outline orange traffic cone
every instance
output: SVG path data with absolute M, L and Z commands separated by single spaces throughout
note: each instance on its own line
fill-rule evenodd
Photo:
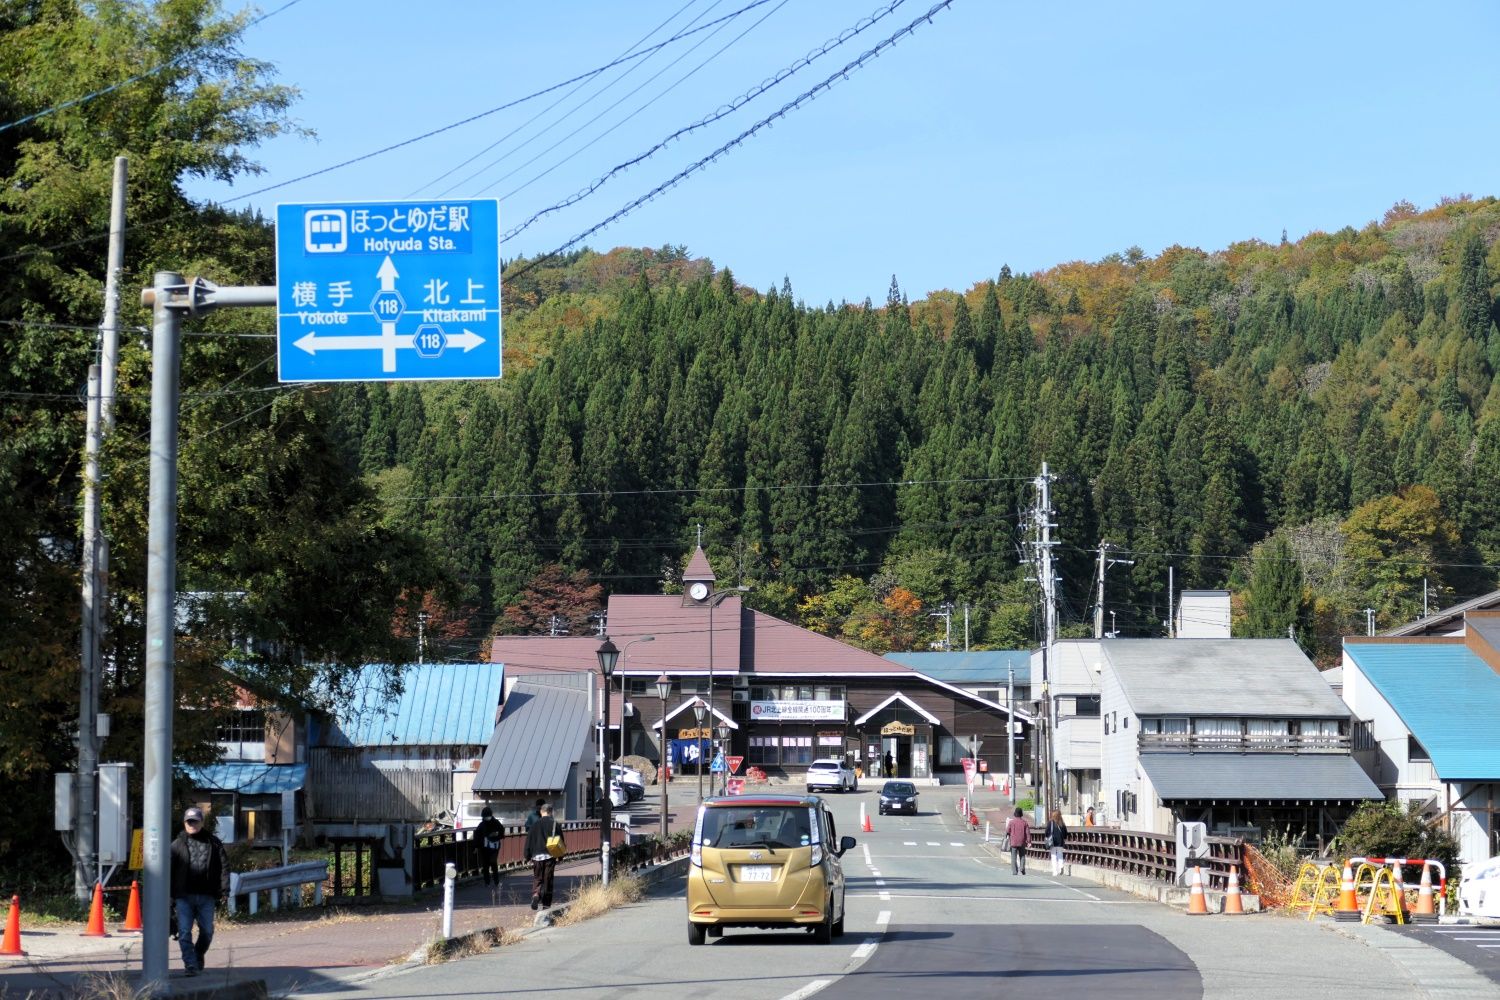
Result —
M 869 815 L 865 810 L 863 804 L 861 807 L 861 815 L 862 821 L 861 828 L 862 832 L 868 833 L 873 832 L 872 822 Z
M 119 929 L 121 933 L 141 933 L 143 929 L 142 924 L 141 909 L 139 891 L 139 885 L 137 881 L 132 881 L 124 924 Z
M 1231 866 L 1231 871 L 1227 888 L 1223 913 L 1244 915 L 1241 893 L 1241 889 L 1237 866 Z
M 1430 866 L 1423 865 L 1418 897 L 1416 905 L 1409 915 L 1413 922 L 1436 923 L 1438 919 L 1435 908 Z
M 1351 865 L 1346 861 L 1343 869 L 1340 896 L 1333 915 L 1335 920 L 1341 922 L 1358 922 L 1361 918 L 1361 913 L 1356 892 L 1354 877 Z
M 1187 915 L 1208 915 L 1202 880 L 1201 869 L 1195 866 L 1190 887 L 1190 897 Z
M 12 897 L 2 943 L 0 941 L 0 955 L 22 956 L 27 953 L 21 949 L 20 930 L 20 910 L 18 894 Z
M 87 926 L 82 936 L 101 937 L 107 936 L 104 923 L 102 887 L 101 883 L 96 883 L 88 920 Z

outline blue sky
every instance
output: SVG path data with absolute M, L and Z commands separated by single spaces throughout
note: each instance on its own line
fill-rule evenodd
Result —
M 1476 0 L 1413 4 L 1335 2 L 1018 4 L 993 0 L 957 0 L 877 59 L 685 181 L 587 240 L 591 247 L 683 245 L 761 290 L 788 279 L 806 302 L 883 300 L 893 273 L 911 299 L 993 277 L 1004 263 L 1023 272 L 1139 246 L 1152 255 L 1175 243 L 1215 250 L 1233 241 L 1363 225 L 1403 198 L 1426 208 L 1445 195 L 1497 192 L 1500 4 Z M 524 3 L 493 0 L 303 0 L 248 30 L 241 50 L 275 65 L 278 79 L 303 91 L 292 114 L 318 138 L 279 138 L 257 150 L 267 173 L 235 185 L 194 184 L 194 197 L 226 201 L 477 114 L 609 62 L 631 49 L 732 12 L 751 0 L 655 0 Z M 569 196 L 677 129 L 710 115 L 891 0 L 769 0 L 708 37 L 707 31 L 595 78 L 531 125 L 517 129 L 571 88 L 355 165 L 242 200 L 271 214 L 279 202 L 390 200 L 412 197 L 501 197 L 502 230 Z M 671 144 L 576 205 L 547 217 L 502 246 L 506 257 L 551 251 L 745 130 L 928 10 L 934 0 L 908 0 L 879 22 L 715 125 Z M 440 181 L 438 177 L 515 130 L 514 135 Z

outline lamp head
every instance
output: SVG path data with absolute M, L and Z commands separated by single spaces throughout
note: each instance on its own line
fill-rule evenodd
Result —
M 596 651 L 601 672 L 606 678 L 611 677 L 619 657 L 619 651 L 607 635 Z
M 672 680 L 664 673 L 655 680 L 655 687 L 660 700 L 664 701 L 669 697 L 672 687 Z
M 694 701 L 693 710 L 696 720 L 701 727 L 707 712 L 707 705 L 700 699 Z

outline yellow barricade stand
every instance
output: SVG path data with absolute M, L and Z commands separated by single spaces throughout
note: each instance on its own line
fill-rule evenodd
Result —
M 1288 905 L 1288 909 L 1294 909 L 1304 906 L 1309 906 L 1317 890 L 1322 870 L 1318 866 L 1311 863 L 1303 863 L 1300 867 Z
M 1391 917 L 1396 924 L 1405 923 L 1403 902 L 1401 897 L 1402 887 L 1396 880 L 1394 873 L 1388 869 L 1382 868 L 1375 875 L 1369 899 L 1365 907 L 1362 923 L 1370 924 L 1375 916 Z
M 1333 915 L 1341 889 L 1341 866 L 1330 864 L 1320 871 L 1317 884 L 1309 904 L 1308 917 L 1310 921 L 1315 914 Z

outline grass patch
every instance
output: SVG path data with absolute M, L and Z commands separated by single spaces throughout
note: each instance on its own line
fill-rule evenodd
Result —
M 554 926 L 562 927 L 574 925 L 598 916 L 616 907 L 636 902 L 644 896 L 644 884 L 638 876 L 631 874 L 616 874 L 607 887 L 597 880 L 584 881 L 574 890 L 568 901 L 567 909 L 554 922 Z

